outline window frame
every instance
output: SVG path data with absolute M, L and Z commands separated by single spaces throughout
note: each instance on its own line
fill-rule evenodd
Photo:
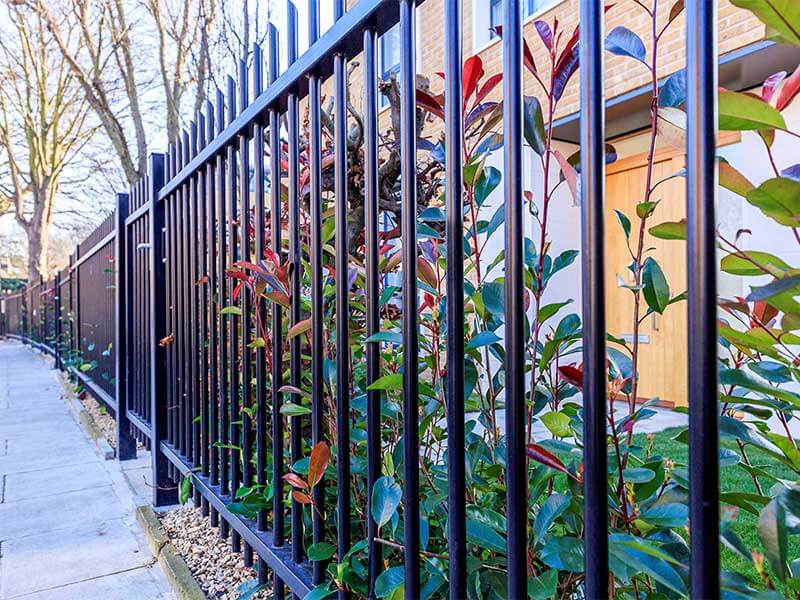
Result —
M 498 42 L 500 38 L 491 31 L 484 30 L 483 26 L 479 25 L 479 19 L 472 18 L 473 30 L 473 42 L 472 54 L 477 54 L 485 50 Z M 566 1 L 567 0 L 550 0 L 550 3 L 540 9 L 533 10 L 534 0 L 525 0 L 524 11 L 523 26 L 528 23 L 538 18 Z M 473 15 L 484 13 L 489 15 L 489 27 L 493 28 L 491 8 L 497 2 L 502 2 L 502 0 L 473 0 Z

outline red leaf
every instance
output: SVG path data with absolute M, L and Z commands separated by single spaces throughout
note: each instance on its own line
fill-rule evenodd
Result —
M 787 74 L 785 71 L 780 71 L 767 78 L 764 82 L 761 93 L 761 98 L 766 102 L 770 102 L 778 86 L 785 78 Z
M 498 73 L 490 77 L 481 87 L 477 94 L 475 103 L 478 104 L 502 81 L 502 73 Z
M 292 492 L 292 496 L 294 500 L 301 504 L 306 505 L 312 504 L 312 498 L 307 494 L 296 490 Z
M 328 464 L 330 457 L 330 450 L 327 444 L 321 441 L 314 446 L 310 455 L 308 479 L 312 488 L 319 483 L 323 476 Z
M 800 90 L 800 67 L 799 65 L 789 78 L 784 83 L 776 101 L 776 106 L 777 110 L 781 111 L 789 105 Z
M 306 489 L 308 488 L 308 484 L 298 475 L 294 473 L 287 473 L 281 478 L 284 480 L 295 488 Z
M 438 284 L 436 273 L 433 267 L 425 258 L 418 256 L 417 259 L 417 266 L 420 279 L 433 288 L 436 288 Z
M 466 60 L 463 66 L 462 83 L 462 101 L 465 107 L 467 102 L 475 91 L 478 83 L 484 74 L 482 63 L 482 59 L 478 55 L 473 55 Z
M 232 297 L 234 301 L 237 300 L 237 299 L 241 292 L 245 284 L 245 281 L 243 281 L 238 284 L 234 288 Z
M 422 90 L 416 90 L 416 102 L 417 106 L 439 117 L 444 120 L 444 110 L 440 102 L 433 96 Z
M 579 388 L 582 388 L 583 380 L 582 367 L 578 367 L 567 365 L 563 366 L 559 366 L 558 369 L 561 379 Z
M 538 34 L 545 46 L 548 50 L 552 50 L 553 44 L 553 34 L 548 23 L 543 20 L 535 20 L 534 25 Z
M 579 201 L 577 185 L 578 185 L 577 176 L 577 172 L 575 169 L 567 160 L 559 150 L 553 150 L 553 153 L 560 166 L 565 179 L 573 197 L 574 202 L 577 204 Z
M 571 475 L 565 465 L 555 456 L 538 444 L 526 444 L 526 454 L 529 458 L 534 460 L 549 467 Z
M 166 347 L 172 344 L 174 340 L 174 336 L 175 335 L 171 334 L 159 340 L 159 346 L 162 347 Z

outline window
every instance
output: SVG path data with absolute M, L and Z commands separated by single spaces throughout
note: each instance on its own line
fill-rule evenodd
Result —
M 399 73 L 400 53 L 400 25 L 398 23 L 379 38 L 379 54 L 378 61 L 379 75 L 382 80 L 386 80 L 394 73 Z M 379 108 L 385 108 L 388 104 L 388 100 L 383 94 L 379 94 Z
M 502 25 L 503 15 L 503 0 L 488 0 L 489 6 L 489 18 L 490 24 L 488 33 L 488 37 L 476 35 L 477 47 L 497 37 L 495 32 L 495 28 Z M 557 4 L 559 0 L 523 0 L 523 18 L 527 18 L 534 14 L 546 9 Z M 477 0 L 476 4 L 480 6 L 481 1 L 487 0 Z

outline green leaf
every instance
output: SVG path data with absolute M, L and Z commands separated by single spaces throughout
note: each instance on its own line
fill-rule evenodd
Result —
M 549 600 L 557 596 L 558 571 L 552 569 L 535 576 L 529 577 L 527 583 L 527 593 L 528 597 L 534 600 Z
M 280 408 L 280 413 L 287 416 L 294 417 L 306 415 L 311 414 L 311 409 L 307 407 L 292 403 L 283 403 Z
M 241 308 L 234 306 L 227 306 L 221 309 L 220 314 L 227 315 L 232 315 L 241 316 L 242 314 Z
M 651 235 L 659 239 L 670 240 L 685 240 L 687 237 L 685 220 L 675 222 L 665 222 L 652 227 L 648 230 Z
M 755 430 L 744 423 L 733 418 L 724 415 L 720 417 L 719 428 L 721 437 L 738 440 L 744 443 L 749 443 L 768 451 L 777 455 L 781 455 L 780 449 L 763 437 Z
M 396 566 L 383 571 L 377 578 L 375 582 L 375 593 L 378 598 L 386 598 L 391 597 L 394 592 L 404 585 L 404 566 Z
M 371 502 L 371 515 L 380 528 L 390 520 L 400 504 L 402 493 L 401 487 L 396 483 L 392 477 L 384 476 L 375 481 L 372 491 Z
M 370 390 L 399 390 L 403 388 L 403 373 L 391 373 L 382 377 L 377 380 L 366 389 Z
M 533 96 L 526 96 L 524 99 L 524 136 L 527 143 L 539 156 L 543 155 L 546 149 L 546 140 L 543 116 L 541 106 L 537 97 Z
M 478 206 L 482 206 L 488 198 L 488 197 L 498 186 L 501 180 L 501 173 L 496 167 L 486 166 L 482 172 L 475 187 L 474 194 Z
M 613 209 L 617 219 L 621 226 L 625 235 L 626 239 L 630 239 L 631 228 L 631 224 L 630 220 L 624 213 L 617 209 Z
M 191 476 L 187 476 L 182 480 L 179 492 L 179 504 L 183 505 L 188 501 L 191 494 Z
M 670 299 L 670 292 L 668 284 L 664 275 L 658 264 L 652 257 L 648 257 L 645 261 L 642 269 L 643 295 L 649 307 L 661 315 L 669 303 Z
M 762 213 L 782 225 L 793 227 L 800 225 L 800 182 L 789 178 L 781 177 L 766 180 L 759 187 L 752 190 L 747 194 L 747 201 L 761 210 Z
M 786 123 L 780 112 L 762 99 L 752 95 L 724 90 L 719 93 L 719 130 L 738 131 L 747 130 L 786 129 Z
M 326 542 L 319 542 L 308 547 L 307 551 L 308 559 L 314 561 L 322 561 L 327 560 L 333 557 L 336 551 L 336 545 Z
M 465 345 L 465 349 L 474 349 L 495 343 L 502 339 L 497 334 L 492 331 L 481 331 L 476 335 Z
M 788 573 L 787 564 L 787 547 L 786 514 L 783 506 L 776 497 L 762 510 L 759 520 L 758 527 L 759 535 L 764 546 L 766 555 L 776 575 L 781 581 L 785 581 Z
M 403 340 L 402 333 L 394 331 L 381 331 L 366 338 L 365 342 L 384 342 L 396 344 L 402 344 Z
M 796 45 L 800 45 L 800 4 L 795 0 L 732 0 L 733 5 L 752 11 L 774 34 L 774 38 L 778 41 Z
M 623 479 L 626 481 L 639 484 L 648 482 L 654 479 L 656 475 L 654 471 L 648 468 L 638 467 L 629 467 L 623 470 Z
M 482 548 L 490 550 L 497 553 L 505 554 L 507 547 L 505 538 L 494 529 L 484 522 L 468 516 L 466 525 L 467 533 L 467 538 L 469 542 L 477 545 Z
M 722 271 L 733 275 L 746 276 L 757 276 L 765 274 L 764 270 L 753 263 L 755 262 L 764 267 L 777 277 L 781 276 L 785 271 L 792 268 L 780 258 L 770 253 L 757 251 L 742 251 L 743 256 L 736 254 L 730 254 L 724 257 L 721 261 L 720 267 Z
M 609 550 L 610 554 L 629 567 L 649 575 L 667 587 L 682 595 L 686 595 L 685 583 L 673 565 L 676 561 L 672 557 L 646 541 L 630 535 L 617 533 L 609 535 Z
M 570 419 L 567 415 L 560 412 L 548 412 L 541 416 L 541 421 L 550 432 L 557 437 L 571 437 L 573 433 L 570 427 Z
M 540 558 L 545 564 L 555 569 L 580 573 L 584 571 L 584 549 L 582 540 L 569 536 L 553 536 L 546 543 L 541 553 Z
M 337 591 L 328 589 L 328 584 L 324 584 L 316 587 L 303 597 L 303 600 L 323 600 L 335 594 Z
M 567 301 L 545 305 L 540 308 L 537 319 L 540 323 L 545 321 L 556 314 L 560 309 L 572 302 L 572 300 L 567 300 Z
M 657 504 L 644 511 L 640 516 L 641 519 L 655 526 L 660 527 L 676 528 L 685 526 L 688 522 L 688 505 L 676 503 L 669 503 Z
M 554 521 L 564 512 L 571 502 L 571 496 L 563 494 L 556 493 L 549 496 L 545 502 L 541 506 L 534 522 L 534 536 L 540 541 L 544 540 L 548 530 Z

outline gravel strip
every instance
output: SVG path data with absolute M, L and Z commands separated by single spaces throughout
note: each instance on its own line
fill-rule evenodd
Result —
M 116 449 L 116 424 L 114 418 L 108 413 L 107 409 L 88 393 L 84 392 L 79 395 L 80 402 L 91 417 L 98 428 L 109 443 L 112 448 Z
M 240 593 L 236 590 L 242 583 L 253 581 L 258 576 L 255 571 L 244 566 L 242 554 L 233 554 L 230 548 L 230 540 L 221 540 L 217 528 L 211 528 L 208 518 L 203 517 L 199 508 L 183 507 L 159 515 L 168 538 L 183 558 L 205 594 L 211 599 L 230 600 L 238 600 Z M 266 588 L 249 597 L 255 600 L 265 600 L 270 598 L 269 589 Z

